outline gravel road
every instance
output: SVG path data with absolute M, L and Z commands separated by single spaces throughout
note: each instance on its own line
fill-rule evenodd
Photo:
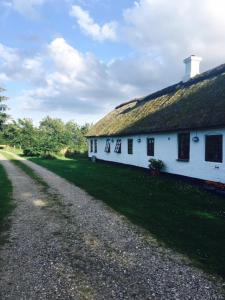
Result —
M 48 184 L 48 188 L 40 185 L 9 161 L 0 156 L 2 163 L 6 170 L 14 188 L 13 198 L 17 205 L 11 217 L 11 228 L 9 232 L 9 240 L 0 250 L 0 300 L 9 299 L 15 300 L 26 299 L 104 299 L 108 300 L 113 299 L 158 299 L 201 300 L 225 299 L 224 288 L 225 282 L 218 278 L 210 276 L 193 266 L 189 259 L 161 245 L 149 234 L 143 230 L 131 224 L 123 217 L 113 211 L 100 201 L 90 196 L 84 191 L 49 171 L 29 161 L 23 161 L 29 166 Z

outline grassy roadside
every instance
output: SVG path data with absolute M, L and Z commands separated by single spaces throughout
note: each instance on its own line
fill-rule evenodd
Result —
M 6 218 L 10 213 L 13 209 L 14 205 L 12 202 L 12 186 L 2 165 L 0 163 L 0 246 L 4 241 L 4 237 L 2 233 L 6 230 L 9 225 Z
M 124 215 L 134 223 L 140 225 L 151 232 L 159 240 L 163 242 L 167 245 L 187 255 L 199 266 L 210 272 L 218 274 L 225 278 L 225 199 L 210 194 L 188 184 L 174 179 L 166 178 L 152 178 L 141 170 L 136 170 L 126 167 L 107 165 L 100 162 L 93 164 L 85 158 L 80 157 L 76 159 L 67 159 L 47 160 L 39 158 L 30 158 L 31 161 L 43 166 L 84 189 L 90 194 L 95 197 L 102 200 L 118 212 Z
M 2 150 L 0 150 L 0 153 L 5 157 L 12 162 L 21 169 L 29 176 L 35 181 L 42 185 L 42 186 L 46 188 L 48 187 L 47 183 L 32 170 L 29 166 L 25 165 L 22 161 L 15 159 L 15 157 L 14 155 L 6 151 Z M 15 154 L 17 154 L 16 152 Z

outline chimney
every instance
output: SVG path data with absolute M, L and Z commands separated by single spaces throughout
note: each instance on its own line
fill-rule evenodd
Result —
M 199 74 L 200 74 L 200 63 L 202 60 L 202 58 L 194 55 L 191 55 L 191 56 L 183 60 L 185 61 L 183 61 L 185 64 L 185 74 L 183 78 L 183 82 L 187 82 L 190 79 L 194 77 Z

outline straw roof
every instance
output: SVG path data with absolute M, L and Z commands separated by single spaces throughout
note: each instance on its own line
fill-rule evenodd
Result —
M 87 135 L 88 137 L 101 136 L 118 136 L 148 133 L 209 128 L 225 127 L 225 64 L 220 66 L 195 77 L 186 82 L 181 82 L 139 99 L 134 99 L 118 106 L 111 112 L 93 126 Z

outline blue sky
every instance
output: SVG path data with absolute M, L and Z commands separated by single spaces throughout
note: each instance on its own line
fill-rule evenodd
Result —
M 184 72 L 182 60 L 191 54 L 203 56 L 202 71 L 225 62 L 225 5 L 223 0 L 187 0 L 183 2 L 176 0 L 169 1 L 163 0 L 126 0 L 120 1 L 104 0 L 0 0 L 0 86 L 6 87 L 6 94 L 11 98 L 8 102 L 12 118 L 21 118 L 26 117 L 33 118 L 36 123 L 47 115 L 68 120 L 72 119 L 81 124 L 87 122 L 95 122 L 118 104 L 131 98 L 142 96 L 173 83 L 181 80 Z

